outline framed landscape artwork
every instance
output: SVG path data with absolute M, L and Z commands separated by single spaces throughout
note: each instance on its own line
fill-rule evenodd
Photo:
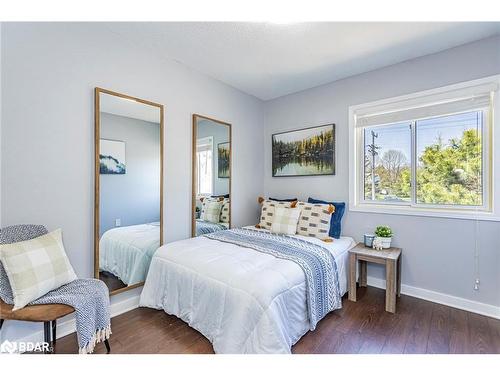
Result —
M 275 134 L 272 135 L 272 177 L 278 177 L 328 175 L 335 175 L 335 124 L 331 124 Z
M 229 178 L 230 170 L 230 145 L 229 141 L 224 143 L 219 143 L 218 146 L 218 178 Z
M 121 141 L 102 139 L 100 139 L 99 153 L 100 169 L 100 174 L 126 174 L 125 148 L 125 142 Z

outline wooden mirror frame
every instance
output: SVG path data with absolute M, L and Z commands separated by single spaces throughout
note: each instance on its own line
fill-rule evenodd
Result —
M 160 246 L 164 244 L 163 235 L 163 188 L 164 184 L 163 171 L 164 141 L 164 106 L 161 104 L 138 98 L 98 87 L 94 88 L 94 120 L 95 124 L 94 137 L 94 166 L 95 170 L 94 179 L 94 266 L 94 277 L 99 279 L 99 250 L 100 200 L 100 162 L 99 158 L 100 146 L 100 94 L 106 94 L 148 105 L 153 106 L 158 108 L 160 112 L 160 199 Z M 111 291 L 109 295 L 114 295 L 143 285 L 145 281 Z
M 196 158 L 197 136 L 197 120 L 200 119 L 209 120 L 228 127 L 229 131 L 229 150 L 230 154 L 229 167 L 229 194 L 230 198 L 229 205 L 230 206 L 229 213 L 229 229 L 232 225 L 232 178 L 233 174 L 232 167 L 232 157 L 233 159 L 232 150 L 233 150 L 232 143 L 232 124 L 198 114 L 193 114 L 192 117 L 192 209 L 191 232 L 191 237 L 196 237 L 196 199 L 197 169 Z

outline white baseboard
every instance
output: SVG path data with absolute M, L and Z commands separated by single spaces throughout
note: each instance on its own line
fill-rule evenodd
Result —
M 495 318 L 500 320 L 500 307 L 466 299 L 446 294 L 402 284 L 401 287 L 401 293 L 406 295 L 456 308 L 475 313 Z M 386 287 L 386 281 L 383 279 L 367 276 L 367 284 L 374 287 L 385 289 Z
M 117 303 L 111 304 L 110 308 L 110 312 L 111 318 L 139 307 L 139 300 L 140 296 L 136 295 L 126 299 Z M 57 338 L 60 338 L 70 334 L 76 331 L 76 322 L 74 317 L 72 313 L 71 317 L 67 320 L 62 319 L 62 321 L 57 323 Z M 43 329 L 40 330 L 29 335 L 14 341 L 21 342 L 30 342 L 34 343 L 39 342 L 43 342 Z

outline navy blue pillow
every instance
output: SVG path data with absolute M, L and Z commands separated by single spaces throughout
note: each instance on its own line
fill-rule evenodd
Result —
M 335 210 L 332 216 L 330 227 L 329 236 L 335 238 L 340 238 L 341 230 L 341 220 L 343 215 L 345 211 L 345 202 L 329 202 L 321 200 L 316 199 L 309 197 L 308 199 L 308 203 L 331 204 L 335 206 Z
M 212 195 L 211 198 L 229 198 L 230 196 L 229 194 L 226 194 L 222 195 Z
M 268 198 L 268 200 L 282 202 L 291 202 L 299 200 L 296 198 L 294 198 L 280 199 L 272 198 Z

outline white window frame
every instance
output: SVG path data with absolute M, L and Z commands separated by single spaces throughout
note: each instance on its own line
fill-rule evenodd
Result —
M 214 136 L 207 136 L 209 137 L 197 138 L 197 145 L 196 156 L 198 159 L 198 147 L 204 145 L 210 145 L 212 150 L 212 160 L 211 167 L 212 171 L 211 192 L 209 193 L 200 193 L 200 177 L 199 175 L 200 171 L 198 165 L 196 170 L 197 174 L 197 197 L 208 197 L 212 195 L 215 189 L 215 183 L 214 172 L 215 174 L 214 165 Z
M 500 108 L 500 100 L 497 89 L 500 85 L 500 75 L 494 76 L 416 93 L 353 106 L 349 107 L 349 211 L 441 217 L 488 220 L 500 221 L 500 212 L 499 199 L 493 199 L 500 196 L 499 184 L 494 184 L 495 175 L 500 175 L 500 140 L 493 137 L 495 130 L 500 132 L 500 125 L 498 120 L 495 116 L 495 109 Z M 411 162 L 412 172 L 412 202 L 388 202 L 365 200 L 364 191 L 364 144 L 363 132 L 365 128 L 357 125 L 358 114 L 384 114 L 408 108 L 419 108 L 437 100 L 447 101 L 457 99 L 460 95 L 469 94 L 486 89 L 491 93 L 491 105 L 484 111 L 483 124 L 482 150 L 483 186 L 483 206 L 463 206 L 453 205 L 415 204 L 416 190 L 416 162 Z M 416 150 L 415 121 L 433 117 L 441 117 L 441 115 L 413 118 L 411 129 L 411 152 L 413 160 L 417 160 Z M 478 106 L 477 110 L 485 109 Z M 460 113 L 464 111 L 453 112 Z

